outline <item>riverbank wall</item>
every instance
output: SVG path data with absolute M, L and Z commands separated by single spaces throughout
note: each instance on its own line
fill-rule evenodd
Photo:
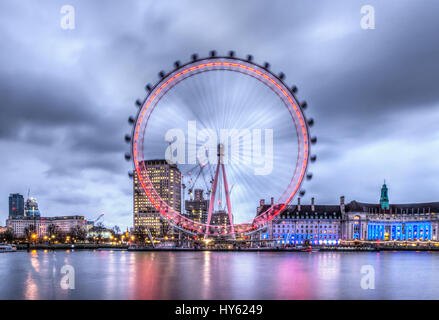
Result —
M 116 250 L 139 251 L 176 251 L 180 252 L 185 251 L 189 252 L 198 251 L 227 252 L 315 252 L 319 251 L 326 252 L 366 252 L 389 251 L 435 251 L 439 252 L 439 247 L 431 246 L 387 246 L 365 247 L 333 246 L 316 246 L 309 248 L 299 248 L 295 247 L 285 248 L 280 247 L 246 248 L 234 248 L 230 249 L 224 248 L 189 248 L 167 247 L 158 248 L 146 247 L 130 247 L 126 245 L 94 244 L 85 243 L 83 244 L 31 244 L 17 244 L 16 246 L 17 250 Z

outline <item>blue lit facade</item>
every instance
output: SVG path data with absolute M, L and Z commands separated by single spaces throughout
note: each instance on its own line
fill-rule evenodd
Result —
M 364 226 L 362 226 L 361 219 L 361 217 L 357 215 L 357 216 L 354 217 L 353 230 L 353 238 L 354 240 L 358 240 L 362 239 L 362 229 L 364 229 Z
M 379 204 L 364 203 L 353 201 L 346 205 L 342 210 L 342 240 L 396 241 L 435 241 L 439 240 L 438 234 L 439 230 L 439 222 L 438 218 L 439 210 L 439 202 L 404 204 L 390 204 L 387 185 L 384 183 L 381 189 L 380 200 Z
M 414 241 L 419 240 L 421 241 L 432 240 L 432 221 L 422 222 L 415 222 L 417 221 L 409 222 L 390 222 L 372 221 L 368 223 L 368 240 L 374 240 L 409 241 Z

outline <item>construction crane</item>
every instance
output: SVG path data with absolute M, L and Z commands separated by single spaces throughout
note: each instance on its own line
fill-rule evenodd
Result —
M 104 212 L 102 212 L 93 222 L 94 224 L 98 222 L 104 215 Z
M 87 225 L 91 226 L 89 227 L 95 226 L 96 223 L 104 216 L 104 212 L 103 212 L 97 216 L 94 220 L 89 220 L 87 221 Z

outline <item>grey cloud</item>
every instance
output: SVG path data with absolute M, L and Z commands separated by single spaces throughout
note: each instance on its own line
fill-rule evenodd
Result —
M 1 138 L 9 138 L 15 139 L 19 137 L 22 130 L 25 129 L 29 131 L 33 129 L 43 131 L 49 127 L 56 128 L 80 124 L 91 124 L 95 115 L 88 107 L 90 102 L 77 87 L 77 84 L 66 83 L 62 84 L 58 79 L 37 77 L 31 74 L 10 74 L 1 76 L 0 96 L 2 117 L 0 119 L 0 126 L 2 130 Z M 32 134 L 25 134 L 25 137 L 32 139 Z

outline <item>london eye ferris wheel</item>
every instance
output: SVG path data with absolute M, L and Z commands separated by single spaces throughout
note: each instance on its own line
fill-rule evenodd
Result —
M 236 57 L 232 50 L 227 56 L 219 56 L 212 50 L 208 57 L 200 58 L 194 54 L 190 62 L 183 64 L 177 61 L 172 72 L 159 72 L 160 80 L 154 85 L 146 85 L 147 95 L 145 99 L 137 101 L 138 111 L 136 117 L 130 117 L 129 121 L 133 126 L 132 134 L 125 137 L 132 147 L 125 159 L 132 159 L 135 172 L 144 193 L 156 210 L 175 227 L 193 234 L 216 236 L 224 236 L 252 232 L 259 229 L 281 212 L 297 193 L 305 193 L 300 189 L 304 179 L 311 179 L 312 174 L 308 172 L 308 162 L 317 159 L 310 152 L 310 145 L 316 142 L 316 138 L 310 136 L 309 128 L 313 123 L 313 119 L 306 119 L 304 113 L 306 102 L 299 103 L 296 97 L 297 88 L 286 86 L 284 73 L 274 74 L 267 63 L 261 65 L 254 62 L 252 56 L 242 59 Z M 181 207 L 170 206 L 168 201 L 161 196 L 157 185 L 150 179 L 144 159 L 165 159 L 168 163 L 176 166 L 181 176 Z M 205 196 L 205 216 L 195 219 L 184 203 L 194 201 L 194 192 Z M 271 197 L 274 201 L 257 211 L 259 200 Z

